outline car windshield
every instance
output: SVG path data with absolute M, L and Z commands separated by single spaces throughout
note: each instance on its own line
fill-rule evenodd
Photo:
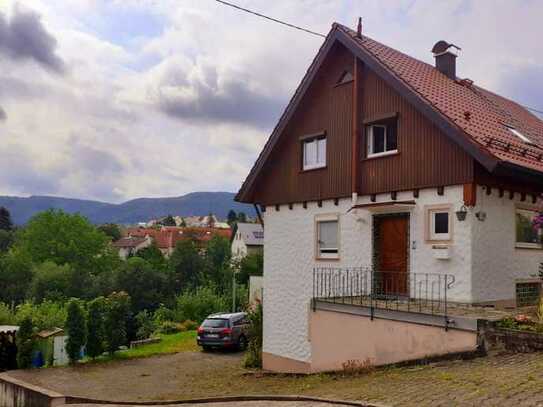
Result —
M 226 319 L 219 319 L 217 318 L 213 319 L 205 319 L 202 325 L 203 327 L 212 328 L 223 328 L 228 327 L 228 320 Z

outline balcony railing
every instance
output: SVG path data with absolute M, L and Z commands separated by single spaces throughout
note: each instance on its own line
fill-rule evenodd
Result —
M 455 281 L 454 276 L 445 274 L 401 272 L 376 271 L 368 267 L 355 267 L 351 268 L 313 268 L 313 303 L 320 301 L 343 304 L 357 305 L 371 308 L 373 316 L 373 309 L 383 309 L 413 312 L 435 315 L 443 315 L 447 321 L 448 293 Z

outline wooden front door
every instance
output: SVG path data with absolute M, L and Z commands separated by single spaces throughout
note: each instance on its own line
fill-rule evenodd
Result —
M 377 264 L 375 269 L 376 273 L 375 278 L 380 293 L 388 295 L 408 295 L 408 231 L 409 219 L 408 215 L 400 214 L 398 215 L 388 215 L 375 217 L 377 231 L 376 235 L 375 248 L 377 250 L 375 258 Z

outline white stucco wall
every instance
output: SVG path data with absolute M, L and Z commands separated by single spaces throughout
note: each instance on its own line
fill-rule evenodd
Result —
M 232 241 L 231 247 L 231 251 L 232 257 L 237 257 L 241 258 L 246 256 L 247 254 L 247 247 L 244 241 L 240 237 L 240 232 L 238 231 L 234 237 Z
M 511 300 L 515 298 L 515 279 L 537 277 L 539 264 L 543 261 L 543 251 L 539 249 L 516 248 L 515 210 L 517 206 L 527 208 L 541 208 L 542 203 L 541 199 L 534 206 L 529 195 L 523 203 L 520 194 L 515 194 L 514 199 L 510 200 L 508 190 L 501 199 L 498 190 L 494 189 L 490 195 L 486 195 L 484 187 L 478 187 L 477 194 L 477 205 L 468 216 L 471 220 L 473 232 L 473 301 L 482 301 Z M 478 221 L 474 215 L 478 210 L 486 213 L 486 221 Z
M 284 204 L 278 212 L 271 206 L 264 213 L 265 235 L 264 266 L 264 287 L 266 295 L 264 311 L 264 352 L 301 361 L 310 361 L 311 356 L 308 335 L 308 316 L 312 291 L 313 267 L 343 267 L 372 266 L 372 213 L 366 209 L 358 209 L 348 212 L 352 204 L 351 199 L 342 199 L 336 207 L 332 201 L 324 201 L 320 209 L 315 202 L 308 202 L 306 210 L 301 204 L 294 205 L 292 211 Z M 402 209 L 410 213 L 410 272 L 453 274 L 457 280 L 449 294 L 450 300 L 468 302 L 472 300 L 470 271 L 471 257 L 471 224 L 468 220 L 459 223 L 453 214 L 453 241 L 450 245 L 452 254 L 450 260 L 439 260 L 434 258 L 431 244 L 425 242 L 425 205 L 451 204 L 453 212 L 462 205 L 463 195 L 462 186 L 446 187 L 444 196 L 437 195 L 436 189 L 421 190 L 416 207 Z M 339 213 L 340 235 L 340 261 L 315 261 L 315 215 Z M 412 192 L 398 193 L 397 201 L 414 200 Z M 377 202 L 390 202 L 390 194 L 377 195 Z M 360 197 L 358 204 L 370 203 L 369 197 Z

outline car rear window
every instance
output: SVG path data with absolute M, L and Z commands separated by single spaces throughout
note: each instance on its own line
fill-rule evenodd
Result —
M 215 319 L 205 319 L 202 325 L 203 327 L 214 328 L 223 328 L 228 327 L 228 320 L 226 319 L 219 319 L 215 318 Z

